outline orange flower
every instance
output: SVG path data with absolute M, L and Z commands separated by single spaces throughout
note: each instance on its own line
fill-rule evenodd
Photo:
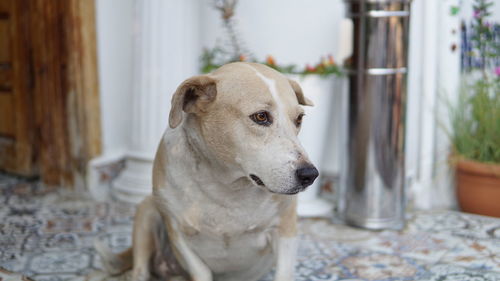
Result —
M 266 63 L 270 65 L 276 65 L 275 59 L 270 55 L 268 55 L 266 59 Z
M 332 54 L 328 55 L 328 59 L 331 65 L 335 65 L 336 64 L 334 59 L 332 55 L 330 55 Z
M 239 61 L 246 61 L 246 56 L 242 54 L 239 56 Z

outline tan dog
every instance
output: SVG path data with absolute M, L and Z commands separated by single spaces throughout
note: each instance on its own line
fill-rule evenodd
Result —
M 210 74 L 193 77 L 182 83 L 173 96 L 168 129 L 160 142 L 154 163 L 153 178 L 153 194 L 145 199 L 139 206 L 135 217 L 132 249 L 116 256 L 102 251 L 105 265 L 116 274 L 128 268 L 133 267 L 133 280 L 147 280 L 156 274 L 164 280 L 223 281 L 257 281 L 276 264 L 276 281 L 293 281 L 297 245 L 296 236 L 296 194 L 312 184 L 319 172 L 309 161 L 297 138 L 303 115 L 302 105 L 313 105 L 304 95 L 298 84 L 265 65 L 250 63 L 231 63 Z

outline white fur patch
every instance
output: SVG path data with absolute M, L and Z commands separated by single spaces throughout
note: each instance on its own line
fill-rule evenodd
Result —
M 269 90 L 276 104 L 277 104 L 278 118 L 279 119 L 281 124 L 284 124 L 285 115 L 285 111 L 283 107 L 283 105 L 277 91 L 276 82 L 274 79 L 269 78 L 265 76 L 252 66 L 248 66 L 250 67 L 254 70 L 257 76 L 265 83 Z
M 276 81 L 273 79 L 265 77 L 265 76 L 256 70 L 255 71 L 257 76 L 267 85 L 269 90 L 273 97 L 275 101 L 278 101 L 279 99 L 277 92 L 276 85 Z

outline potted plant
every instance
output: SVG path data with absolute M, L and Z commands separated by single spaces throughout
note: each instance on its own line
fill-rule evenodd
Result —
M 500 217 L 500 82 L 498 78 L 494 81 L 490 82 L 480 80 L 469 86 L 463 85 L 457 106 L 452 112 L 452 142 L 453 148 L 458 202 L 462 211 L 492 216 Z
M 498 39 L 500 35 L 500 25 L 490 23 L 485 20 L 490 14 L 489 9 L 493 4 L 486 0 L 476 0 L 473 5 L 474 11 L 472 23 L 469 30 L 465 25 L 463 29 L 463 37 L 465 42 L 462 46 L 467 64 L 462 64 L 466 71 L 464 75 L 465 81 L 462 85 L 457 104 L 451 108 L 451 140 L 453 147 L 453 162 L 455 166 L 456 189 L 459 204 L 462 211 L 486 215 L 500 217 L 500 68 L 499 64 L 500 48 L 500 43 Z

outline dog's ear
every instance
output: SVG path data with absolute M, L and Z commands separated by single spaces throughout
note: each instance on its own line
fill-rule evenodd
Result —
M 206 75 L 192 77 L 184 81 L 177 89 L 172 98 L 171 104 L 171 108 L 169 116 L 169 126 L 172 128 L 176 128 L 182 121 L 183 112 L 190 113 L 200 114 L 206 111 L 207 105 L 214 101 L 217 94 L 216 85 L 216 81 L 212 78 Z
M 289 82 L 293 89 L 296 95 L 299 104 L 309 106 L 314 106 L 314 104 L 311 100 L 304 96 L 303 92 L 300 86 L 296 81 L 289 79 Z

